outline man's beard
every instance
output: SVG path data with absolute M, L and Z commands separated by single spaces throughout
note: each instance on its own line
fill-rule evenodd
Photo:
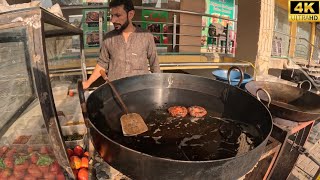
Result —
M 128 27 L 129 23 L 129 19 L 127 18 L 126 22 L 122 25 L 120 25 L 122 26 L 118 29 L 115 28 L 116 31 L 120 33 L 122 32 Z

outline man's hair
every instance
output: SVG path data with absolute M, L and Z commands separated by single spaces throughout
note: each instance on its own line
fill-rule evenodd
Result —
M 128 12 L 132 10 L 134 10 L 134 6 L 132 0 L 112 0 L 109 5 L 110 8 L 117 7 L 123 5 L 124 5 L 124 9 L 127 13 Z

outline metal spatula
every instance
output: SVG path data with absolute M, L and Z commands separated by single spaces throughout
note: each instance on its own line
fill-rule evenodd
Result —
M 134 113 L 130 113 L 129 114 L 128 109 L 122 100 L 119 94 L 113 84 L 112 84 L 103 70 L 101 70 L 100 73 L 105 81 L 109 84 L 112 90 L 115 94 L 121 105 L 125 113 L 125 115 L 122 115 L 120 119 L 122 128 L 123 135 L 126 136 L 133 136 L 144 133 L 144 132 L 148 131 L 148 128 L 140 114 Z

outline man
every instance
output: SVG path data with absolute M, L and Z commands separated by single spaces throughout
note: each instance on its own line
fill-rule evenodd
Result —
M 92 74 L 88 80 L 83 82 L 83 88 L 86 89 L 95 81 L 100 77 L 100 70 L 105 70 L 110 81 L 130 76 L 150 73 L 149 72 L 148 63 L 150 66 L 151 73 L 160 73 L 160 67 L 156 48 L 152 34 L 133 25 L 132 20 L 135 13 L 133 4 L 131 0 L 112 0 L 109 5 L 111 9 L 111 21 L 114 26 L 114 30 L 107 33 L 102 45 L 98 62 Z

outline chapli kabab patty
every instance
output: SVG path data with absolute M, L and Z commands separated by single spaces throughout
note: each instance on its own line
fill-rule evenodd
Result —
M 188 108 L 188 111 L 190 115 L 191 116 L 199 118 L 204 117 L 207 113 L 206 109 L 202 107 L 198 106 L 192 106 Z
M 185 117 L 188 113 L 188 111 L 186 107 L 180 106 L 173 106 L 168 109 L 168 110 L 171 116 L 176 117 Z

